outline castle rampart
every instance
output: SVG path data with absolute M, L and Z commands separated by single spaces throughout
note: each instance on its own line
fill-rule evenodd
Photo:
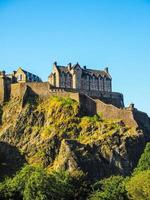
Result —
M 77 88 L 69 87 L 71 88 L 65 87 L 56 87 L 55 84 L 51 86 L 50 82 L 41 82 L 37 81 L 29 82 L 14 82 L 14 75 L 10 76 L 6 75 L 5 72 L 0 72 L 0 104 L 5 102 L 12 98 L 17 98 L 22 99 L 22 105 L 24 105 L 29 98 L 33 96 L 37 96 L 43 99 L 55 95 L 60 96 L 69 97 L 77 101 L 85 114 L 92 115 L 99 113 L 102 113 L 103 117 L 106 118 L 119 119 L 123 121 L 127 126 L 134 127 L 139 127 L 146 120 L 145 130 L 150 129 L 149 124 L 149 119 L 147 115 L 135 109 L 133 103 L 129 108 L 125 108 L 124 105 L 123 95 L 120 93 L 112 92 L 111 89 L 107 90 L 102 90 L 90 89 L 90 90 L 78 87 Z M 90 70 L 90 72 L 103 76 L 105 80 L 105 75 L 109 76 L 108 71 L 104 72 L 105 71 L 94 71 Z M 77 64 L 73 69 L 80 68 Z M 60 69 L 66 70 L 67 69 L 61 66 Z M 108 79 L 109 87 L 111 86 L 109 81 L 112 78 Z M 84 68 L 84 73 L 87 72 Z
M 120 109 L 110 104 L 107 104 L 103 102 L 99 98 L 93 98 L 83 93 L 75 91 L 76 90 L 68 91 L 64 90 L 66 89 L 50 89 L 49 85 L 50 84 L 46 82 L 44 83 L 23 83 L 11 84 L 11 95 L 10 93 L 11 98 L 17 98 L 24 99 L 29 97 L 33 95 L 36 95 L 40 97 L 49 97 L 55 95 L 60 96 L 64 96 L 69 97 L 79 102 L 79 104 L 82 108 L 87 114 L 93 115 L 97 113 L 102 113 L 104 118 L 121 119 L 127 124 L 130 126 L 134 126 L 137 127 L 137 124 L 134 119 L 133 112 L 131 109 Z M 114 95 L 119 95 L 118 93 L 114 93 Z
M 103 117 L 109 119 L 117 119 L 121 120 L 127 125 L 130 127 L 138 127 L 138 125 L 136 121 L 135 122 L 135 117 L 136 115 L 138 119 L 139 114 L 141 116 L 139 112 L 140 111 L 135 111 L 135 109 L 125 108 L 118 108 L 115 106 L 111 104 L 107 104 L 103 102 L 99 98 L 93 98 L 84 93 L 78 92 L 74 90 L 66 91 L 67 90 L 61 88 L 59 89 L 50 89 L 49 83 L 45 82 L 47 83 L 22 83 L 12 84 L 11 87 L 11 98 L 20 98 L 24 100 L 29 97 L 33 95 L 36 95 L 42 98 L 45 97 L 49 97 L 54 95 L 66 97 L 69 97 L 77 101 L 82 109 L 86 114 L 93 115 L 98 113 L 102 113 Z M 120 94 L 118 93 L 114 93 L 114 95 L 118 96 Z M 143 114 L 142 112 L 142 117 L 147 117 Z

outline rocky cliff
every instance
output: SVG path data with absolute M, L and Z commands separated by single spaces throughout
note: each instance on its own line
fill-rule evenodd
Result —
M 84 116 L 84 113 L 80 107 L 78 102 L 67 97 L 61 97 L 53 96 L 48 98 L 39 100 L 37 97 L 28 98 L 24 105 L 20 99 L 14 98 L 0 108 L 0 173 L 1 177 L 14 174 L 19 169 L 26 163 L 34 165 L 42 165 L 50 171 L 52 170 L 63 169 L 73 172 L 75 170 L 83 171 L 89 179 L 93 180 L 109 176 L 113 174 L 129 175 L 135 166 L 144 148 L 146 143 L 150 138 L 150 120 L 146 114 L 143 119 L 137 112 L 137 121 L 138 127 L 130 126 L 122 121 L 120 115 L 119 119 L 104 119 L 102 113 L 92 116 Z

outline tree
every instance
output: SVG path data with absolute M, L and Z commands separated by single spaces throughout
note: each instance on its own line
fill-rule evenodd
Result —
M 125 189 L 125 185 L 124 183 L 125 179 L 121 176 L 112 176 L 112 177 L 105 179 L 97 183 L 96 184 L 94 187 L 94 191 L 90 197 L 90 200 L 123 200 L 127 199 L 127 194 Z
M 5 200 L 9 200 L 7 199 L 14 200 L 33 200 L 31 199 L 40 200 L 47 200 L 51 199 L 55 200 L 64 199 L 70 200 L 75 199 L 86 199 L 84 198 L 87 194 L 86 185 L 83 178 L 83 174 L 77 173 L 76 172 L 75 176 L 70 176 L 69 172 L 63 171 L 59 171 L 48 174 L 46 170 L 42 168 L 36 167 L 31 166 L 27 165 L 22 170 L 17 173 L 15 177 L 7 179 L 3 182 L 0 185 L 0 199 Z
M 150 200 L 150 170 L 146 170 L 141 172 L 140 172 L 136 174 L 132 177 L 131 178 L 126 184 L 126 188 L 128 192 L 128 195 L 129 199 L 138 200 Z
M 147 143 L 146 147 L 145 148 L 144 153 L 142 154 L 137 166 L 134 171 L 134 173 L 138 173 L 138 172 L 146 170 L 150 170 L 150 143 Z

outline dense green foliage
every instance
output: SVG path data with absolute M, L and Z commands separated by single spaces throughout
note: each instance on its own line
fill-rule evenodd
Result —
M 25 166 L 20 172 L 18 172 L 14 178 L 10 178 L 5 180 L 5 181 L 0 184 L 0 199 L 7 200 L 7 199 L 11 199 L 15 200 L 17 199 L 22 200 L 20 199 L 29 200 L 47 200 L 51 199 L 55 200 L 62 199 L 66 199 L 70 200 L 75 198 L 79 199 L 84 199 L 87 194 L 87 186 L 81 174 L 78 173 L 75 177 L 69 175 L 69 173 L 63 171 L 55 172 L 49 174 L 42 168 L 29 166 Z
M 130 177 L 114 176 L 101 180 L 95 183 L 87 181 L 87 174 L 92 170 L 86 171 L 89 167 L 94 171 L 93 163 L 102 163 L 93 161 L 101 161 L 101 157 L 107 160 L 119 158 L 117 167 L 120 167 L 122 160 L 120 152 L 123 152 L 126 157 L 128 157 L 126 150 L 132 150 L 127 148 L 125 142 L 137 138 L 135 130 L 126 126 L 120 119 L 116 120 L 110 119 L 103 119 L 102 115 L 88 116 L 84 116 L 79 107 L 78 103 L 68 97 L 60 97 L 54 96 L 44 101 L 36 102 L 28 101 L 22 111 L 22 108 L 18 109 L 18 104 L 17 100 L 10 104 L 5 105 L 2 120 L 3 122 L 1 128 L 4 141 L 14 141 L 14 147 L 17 143 L 17 150 L 20 154 L 14 154 L 15 158 L 19 155 L 25 155 L 26 161 L 31 164 L 25 166 L 13 176 L 5 179 L 0 185 L 0 199 L 5 200 L 61 200 L 65 199 L 70 200 L 128 200 L 126 199 L 139 200 L 150 199 L 150 143 L 148 143 L 143 154 L 140 159 L 136 169 Z M 98 170 L 103 173 L 105 165 Z M 0 108 L 0 116 L 3 114 Z M 81 169 L 83 165 L 86 170 Z M 114 152 L 117 152 L 117 158 Z M 12 158 L 9 164 L 12 164 Z M 39 164 L 44 167 L 38 167 Z M 87 172 L 86 175 L 82 171 Z M 64 169 L 63 171 L 57 169 Z M 120 172 L 119 169 L 116 174 Z M 65 170 L 68 169 L 69 173 Z M 0 121 L 1 124 L 1 116 Z
M 150 200 L 150 170 L 146 170 L 141 172 L 140 172 L 132 177 L 131 178 L 129 181 L 128 183 L 127 181 L 126 188 L 128 192 L 128 195 L 129 199 L 138 200 Z
M 90 200 L 122 200 L 127 199 L 127 194 L 125 188 L 125 179 L 123 177 L 119 176 L 112 176 L 112 177 L 105 179 L 99 182 L 94 185 L 94 191 L 90 197 Z
M 146 170 L 150 170 L 150 143 L 147 143 L 146 147 L 145 148 L 144 153 L 142 154 L 138 164 L 135 170 L 134 169 L 134 173 L 138 173 L 138 172 Z

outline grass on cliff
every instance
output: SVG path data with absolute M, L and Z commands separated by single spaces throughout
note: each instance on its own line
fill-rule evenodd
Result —
M 21 107 L 21 101 L 13 99 L 4 106 L 3 107 L 2 125 L 0 125 L 0 136 L 6 139 L 8 138 L 18 145 L 19 150 L 28 156 L 26 156 L 29 163 L 53 163 L 53 160 L 58 153 L 59 145 L 63 139 L 76 140 L 82 144 L 90 144 L 96 142 L 100 142 L 111 143 L 115 140 L 119 140 L 118 137 L 127 137 L 134 136 L 134 130 L 125 126 L 125 125 L 121 120 L 109 119 L 103 119 L 102 114 L 98 114 L 93 116 L 84 116 L 78 102 L 68 97 L 63 97 L 53 96 L 47 99 L 36 101 L 36 104 L 34 106 L 34 101 L 28 101 L 24 107 Z M 109 145 L 103 145 L 105 149 L 106 155 L 110 153 Z M 53 157 L 49 162 L 49 155 L 46 149 L 51 149 Z
M 62 97 L 54 96 L 49 99 L 41 104 L 37 107 L 38 112 L 43 112 L 46 118 L 45 125 L 42 129 L 41 131 L 41 135 L 42 139 L 45 139 L 53 137 L 56 134 L 61 137 L 69 139 L 75 139 L 81 142 L 82 143 L 90 143 L 95 141 L 96 140 L 103 140 L 117 133 L 121 134 L 125 134 L 126 136 L 130 135 L 130 130 L 132 133 L 131 129 L 127 128 L 121 120 L 109 119 L 110 120 L 104 119 L 103 119 L 101 115 L 87 116 L 83 116 L 80 108 L 78 102 L 68 97 Z

